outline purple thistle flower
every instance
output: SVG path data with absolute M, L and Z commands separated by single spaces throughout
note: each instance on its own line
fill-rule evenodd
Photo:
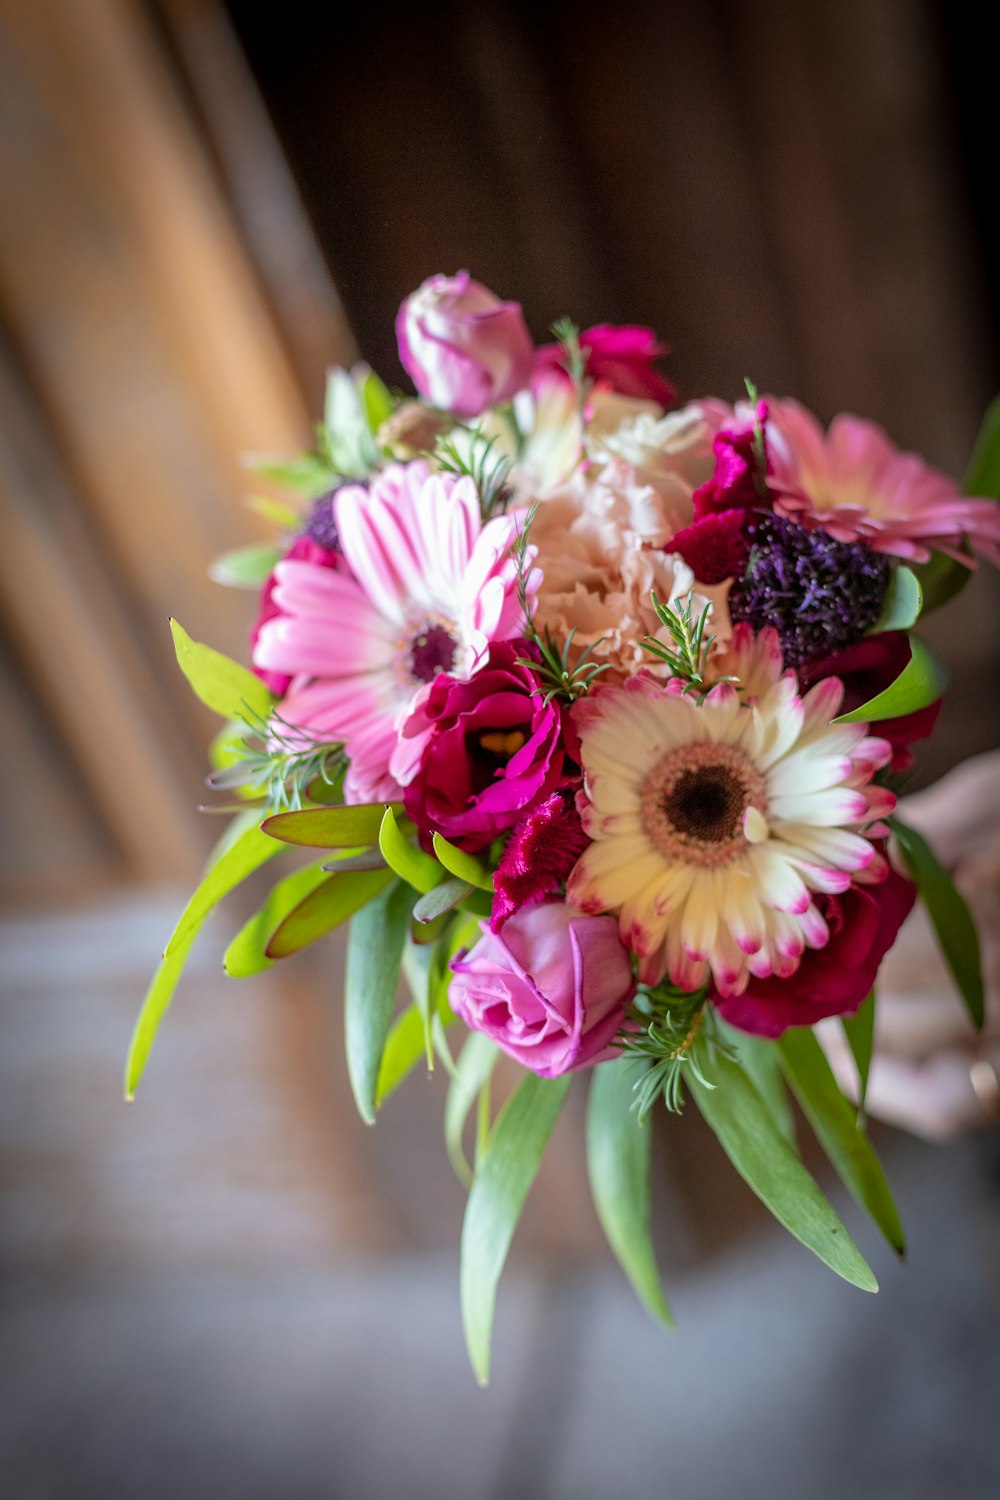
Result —
M 756 632 L 768 624 L 778 630 L 785 666 L 796 668 L 808 660 L 841 649 L 860 639 L 877 620 L 890 578 L 890 560 L 861 542 L 840 542 L 821 529 L 808 530 L 778 515 L 756 517 L 749 525 L 750 552 L 744 576 L 734 584 L 728 599 L 732 620 L 749 622 Z

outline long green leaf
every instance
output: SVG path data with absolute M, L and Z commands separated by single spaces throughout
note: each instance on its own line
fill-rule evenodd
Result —
M 974 1024 L 979 1029 L 983 1027 L 985 1002 L 979 936 L 967 905 L 950 876 L 941 865 L 929 844 L 921 835 L 894 816 L 888 820 L 902 852 L 910 874 L 918 888 L 937 936 L 941 951 Z
M 771 1115 L 774 1124 L 793 1150 L 797 1150 L 795 1124 L 776 1046 L 774 1041 L 745 1032 L 723 1022 L 720 1017 L 717 1022 L 727 1045 L 750 1078 Z
M 400 829 L 393 807 L 389 806 L 385 810 L 378 832 L 379 847 L 388 865 L 404 881 L 420 893 L 427 894 L 439 884 L 444 877 L 445 871 L 439 863 L 408 840 Z
M 279 813 L 267 818 L 261 826 L 270 837 L 292 845 L 314 848 L 368 848 L 378 845 L 379 831 L 386 810 L 384 803 L 316 808 Z
M 280 555 L 274 546 L 254 544 L 230 551 L 217 558 L 209 567 L 209 576 L 215 582 L 228 587 L 256 590 L 261 588 L 270 575 Z
M 379 1109 L 405 1079 L 421 1059 L 426 1060 L 425 1031 L 424 1019 L 418 1006 L 414 1003 L 409 1006 L 393 1021 L 387 1037 L 379 1069 L 376 1094 L 376 1105 Z
M 852 1017 L 846 1014 L 841 1020 L 842 1027 L 857 1068 L 859 1085 L 858 1114 L 864 1117 L 868 1083 L 873 1049 L 876 993 L 873 989 Z
M 450 874 L 493 895 L 494 890 L 493 875 L 474 857 L 445 840 L 440 834 L 434 832 L 432 841 L 435 856 Z
M 418 923 L 430 923 L 456 907 L 468 896 L 472 893 L 473 887 L 460 878 L 449 877 L 419 898 L 414 907 L 414 916 Z
M 326 877 L 321 865 L 313 864 L 289 874 L 274 886 L 262 905 L 244 925 L 230 943 L 225 953 L 223 962 L 226 973 L 233 978 L 245 978 L 270 968 L 273 962 L 265 951 L 273 935 L 284 920 L 301 902 L 311 892 L 324 882 Z
M 893 569 L 879 616 L 870 633 L 874 634 L 889 631 L 909 629 L 917 620 L 923 608 L 923 595 L 921 586 L 915 573 L 907 566 L 900 564 Z
M 996 396 L 987 409 L 981 425 L 963 487 L 965 495 L 1000 499 L 1000 396 Z
M 238 719 L 245 710 L 266 720 L 275 700 L 261 679 L 245 667 L 212 648 L 193 640 L 175 619 L 170 620 L 177 662 L 196 695 L 208 708 L 227 719 Z
M 132 1099 L 143 1073 L 159 1027 L 172 1000 L 188 956 L 205 920 L 217 903 L 251 873 L 280 851 L 280 847 L 253 826 L 247 828 L 210 868 L 187 904 L 170 938 L 146 995 L 134 1028 L 125 1064 L 125 1098 Z
M 471 1185 L 473 1173 L 464 1154 L 463 1137 L 467 1119 L 476 1099 L 487 1083 L 500 1056 L 499 1048 L 482 1032 L 470 1032 L 457 1061 L 446 1099 L 444 1122 L 445 1141 L 448 1157 L 459 1181 L 468 1189 Z
M 328 875 L 285 916 L 267 943 L 266 954 L 271 960 L 285 957 L 302 949 L 335 929 L 374 899 L 392 880 L 391 872 L 385 869 Z
M 841 1277 L 864 1290 L 876 1292 L 878 1283 L 837 1214 L 777 1128 L 768 1109 L 749 1078 L 737 1063 L 717 1053 L 714 1060 L 702 1063 L 707 1081 L 715 1087 L 707 1087 L 691 1069 L 687 1077 L 688 1086 L 699 1108 L 735 1168 L 784 1227 Z
M 966 586 L 972 575 L 972 568 L 943 553 L 932 553 L 928 562 L 921 564 L 914 563 L 910 566 L 920 586 L 923 598 L 922 613 L 926 614 L 949 602 Z
M 778 1043 L 783 1068 L 790 1085 L 825 1152 L 855 1201 L 866 1210 L 889 1244 L 901 1256 L 905 1250 L 905 1237 L 898 1213 L 880 1163 L 853 1107 L 840 1091 L 822 1048 L 810 1029 L 798 1027 L 787 1030 Z
M 396 881 L 353 917 L 348 943 L 345 979 L 345 1026 L 348 1073 L 359 1112 L 366 1123 L 375 1123 L 379 1074 L 396 997 L 403 949 L 413 903 L 413 891 Z
M 635 1098 L 634 1085 L 644 1069 L 633 1059 L 625 1057 L 599 1064 L 594 1070 L 589 1091 L 586 1136 L 587 1164 L 594 1204 L 610 1246 L 641 1302 L 664 1326 L 674 1325 L 663 1291 L 653 1247 L 650 1228 L 650 1173 L 651 1121 L 648 1116 L 641 1122 L 632 1107 Z
M 569 1076 L 549 1081 L 530 1074 L 522 1080 L 501 1111 L 494 1126 L 487 1151 L 477 1169 L 468 1200 L 461 1239 L 461 1307 L 469 1358 L 480 1385 L 488 1384 L 491 1359 L 493 1325 L 498 1284 L 517 1223 L 571 1081 Z
M 316 498 L 332 488 L 337 483 L 338 475 L 330 463 L 318 454 L 304 453 L 295 459 L 272 458 L 265 455 L 248 455 L 245 464 L 260 478 L 308 498 Z
M 914 712 L 936 701 L 945 690 L 948 681 L 947 672 L 918 637 L 910 635 L 911 657 L 899 676 L 885 689 L 857 708 L 838 717 L 834 723 L 868 723 L 901 716 Z

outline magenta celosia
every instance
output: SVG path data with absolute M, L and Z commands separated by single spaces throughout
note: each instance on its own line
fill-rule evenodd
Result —
M 544 1077 L 555 1077 L 615 1056 L 611 1043 L 624 1022 L 626 1007 L 635 990 L 628 951 L 621 942 L 614 918 L 585 915 L 561 902 L 551 902 L 517 911 L 498 936 L 483 925 L 483 936 L 470 952 L 453 960 L 450 999 L 456 1014 L 470 1027 L 483 1032 L 519 1063 Z
M 670 552 L 680 555 L 691 569 L 698 584 L 712 586 L 739 577 L 745 568 L 749 552 L 746 530 L 748 512 L 742 509 L 731 509 L 706 514 L 699 520 L 675 533 L 668 545 Z
M 768 411 L 767 404 L 763 401 L 743 416 L 734 416 L 730 424 L 720 427 L 713 439 L 715 470 L 712 478 L 695 490 L 692 500 L 696 522 L 712 514 L 738 509 L 745 511 L 768 508 L 769 501 L 763 485 L 758 447 L 760 434 L 764 436 L 765 454 Z
M 664 407 L 671 405 L 676 396 L 676 389 L 655 367 L 655 361 L 668 353 L 667 348 L 659 342 L 651 329 L 639 326 L 600 324 L 582 331 L 579 336 L 579 345 L 585 359 L 585 374 L 597 385 L 626 396 L 654 401 Z M 535 356 L 535 375 L 564 371 L 566 353 L 560 344 L 539 347 Z
M 417 767 L 404 788 L 406 811 L 421 829 L 436 831 L 466 850 L 478 851 L 515 824 L 556 789 L 562 776 L 564 759 L 560 738 L 561 712 L 552 702 L 546 703 L 532 671 L 518 661 L 532 650 L 524 640 L 491 647 L 488 663 L 467 682 L 443 673 L 432 682 L 400 729 L 401 758 Z
M 565 792 L 552 794 L 516 826 L 505 848 L 494 876 L 494 899 L 490 925 L 493 932 L 498 932 L 514 913 L 523 907 L 536 904 L 562 887 L 589 842 L 572 796 Z
M 830 935 L 825 947 L 805 950 L 796 971 L 786 977 L 752 977 L 743 993 L 725 996 L 716 992 L 711 996 L 724 1018 L 738 1028 L 761 1036 L 776 1037 L 792 1026 L 810 1026 L 827 1016 L 853 1014 L 872 989 L 880 965 L 915 902 L 916 886 L 891 869 L 880 884 L 849 887 L 844 893 L 819 896 L 818 903 Z

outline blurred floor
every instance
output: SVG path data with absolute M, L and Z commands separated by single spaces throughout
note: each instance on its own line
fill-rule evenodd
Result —
M 845 1287 L 778 1231 L 767 1231 L 669 1281 L 681 1331 L 669 1338 L 651 1325 L 604 1261 L 518 1247 L 500 1298 L 494 1384 L 482 1394 L 467 1370 L 459 1324 L 454 1199 L 430 1183 L 431 1206 L 447 1227 L 440 1251 L 395 1215 L 392 1179 L 367 1181 L 334 1100 L 326 1117 L 300 1078 L 316 1033 L 295 1042 L 295 996 L 272 974 L 251 987 L 219 984 L 211 939 L 176 1005 L 139 1103 L 128 1111 L 117 1100 L 117 1069 L 151 953 L 161 944 L 176 903 L 149 896 L 72 915 L 5 923 L 0 1100 L 3 1166 L 0 1457 L 5 1493 L 22 1500 L 208 1497 L 238 1500 L 461 1500 L 519 1494 L 529 1500 L 595 1500 L 632 1491 L 703 1500 L 733 1493 L 777 1499 L 979 1500 L 1000 1490 L 1000 1440 L 988 1414 L 1000 1385 L 1000 1216 L 995 1140 L 938 1150 L 895 1138 L 890 1166 L 913 1249 L 903 1268 L 860 1230 L 883 1286 L 877 1299 Z M 388 1130 L 362 1133 L 367 1141 L 423 1132 L 429 1102 L 415 1089 Z

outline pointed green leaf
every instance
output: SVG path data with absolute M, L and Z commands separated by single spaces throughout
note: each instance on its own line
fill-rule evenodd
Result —
M 841 1018 L 842 1028 L 856 1064 L 859 1084 L 858 1103 L 858 1114 L 864 1118 L 868 1082 L 873 1048 L 876 992 L 872 990 L 853 1016 L 846 1015 Z
M 376 897 L 392 881 L 391 871 L 383 870 L 329 875 L 297 904 L 280 923 L 267 943 L 266 956 L 272 960 L 288 956 L 300 950 L 338 927 Z
M 779 1132 L 792 1148 L 797 1151 L 795 1124 L 776 1046 L 774 1041 L 745 1032 L 724 1022 L 719 1018 L 717 1023 L 727 1045 L 734 1053 L 739 1064 L 749 1076 L 762 1100 L 767 1107 Z
M 247 726 L 243 721 L 231 720 L 217 731 L 210 742 L 208 752 L 209 763 L 215 771 L 226 769 L 238 763 L 244 750 L 243 738 L 247 733 Z
M 568 1076 L 550 1081 L 530 1074 L 522 1080 L 501 1111 L 494 1126 L 488 1148 L 476 1172 L 468 1200 L 461 1239 L 461 1308 L 470 1363 L 480 1385 L 488 1384 L 491 1359 L 493 1325 L 498 1284 L 517 1223 L 571 1081 Z
M 983 1027 L 985 1002 L 979 939 L 975 924 L 964 899 L 927 842 L 921 835 L 894 816 L 888 820 L 901 850 L 910 874 L 917 886 L 935 931 L 944 958 L 975 1026 L 979 1029 Z
M 845 1280 L 866 1291 L 877 1291 L 877 1282 L 837 1214 L 774 1123 L 770 1111 L 739 1064 L 718 1053 L 713 1060 L 703 1059 L 702 1066 L 710 1087 L 691 1070 L 686 1077 L 692 1096 L 737 1171 L 785 1228 Z
M 473 888 L 461 879 L 452 877 L 443 881 L 428 892 L 420 896 L 414 907 L 414 917 L 418 923 L 430 923 L 456 907 L 471 893 Z
M 445 840 L 439 833 L 433 833 L 433 847 L 436 857 L 450 874 L 468 883 L 493 895 L 494 891 L 493 875 L 474 857 Z
M 489 1079 L 500 1055 L 499 1048 L 482 1032 L 470 1032 L 456 1064 L 455 1071 L 449 1087 L 445 1109 L 444 1126 L 447 1154 L 458 1179 L 467 1189 L 471 1186 L 472 1173 L 463 1150 L 463 1135 L 470 1110 Z
M 317 498 L 333 488 L 340 477 L 330 463 L 319 454 L 304 453 L 293 459 L 272 458 L 262 455 L 248 455 L 245 463 L 257 476 L 282 488 L 288 489 L 309 499 Z
M 401 830 L 392 807 L 388 806 L 385 810 L 378 833 L 378 844 L 387 864 L 400 878 L 419 892 L 425 894 L 434 889 L 443 879 L 445 872 L 439 863 L 408 840 Z
M 298 530 L 304 523 L 306 517 L 303 511 L 291 505 L 268 496 L 258 494 L 249 496 L 246 502 L 248 507 L 283 531 Z M 252 468 L 252 463 L 248 466 Z
M 380 828 L 386 810 L 384 804 L 371 804 L 317 808 L 279 813 L 265 819 L 261 826 L 267 835 L 284 843 L 313 848 L 337 848 L 356 849 L 378 846 Z
M 379 376 L 373 371 L 369 369 L 359 382 L 365 414 L 372 435 L 374 435 L 386 420 L 392 415 L 395 403 L 389 390 Z
M 664 1326 L 674 1325 L 663 1291 L 653 1247 L 650 1226 L 650 1162 L 651 1118 L 640 1121 L 633 1108 L 635 1083 L 644 1067 L 633 1058 L 624 1057 L 599 1064 L 593 1071 L 588 1100 L 586 1143 L 588 1171 L 595 1208 L 610 1245 L 641 1302 Z
M 376 1107 L 380 1108 L 405 1079 L 421 1059 L 426 1060 L 425 1032 L 424 1019 L 417 1004 L 410 1004 L 393 1022 L 388 1034 L 379 1069 L 376 1096 Z
M 252 826 L 243 828 L 231 844 L 211 866 L 187 904 L 170 938 L 146 995 L 134 1028 L 125 1065 L 125 1097 L 132 1100 L 144 1070 L 161 1022 L 172 1000 L 188 956 L 205 920 L 216 904 L 254 870 L 281 849 Z
M 230 551 L 217 558 L 209 567 L 209 577 L 215 582 L 228 587 L 259 590 L 269 577 L 281 555 L 272 545 L 253 544 Z
M 198 698 L 213 711 L 227 719 L 238 719 L 246 710 L 264 720 L 269 716 L 274 701 L 273 696 L 262 681 L 248 669 L 214 649 L 193 640 L 176 620 L 171 619 L 170 624 L 178 663 Z
M 921 564 L 913 563 L 909 565 L 920 585 L 923 597 L 922 613 L 926 614 L 948 602 L 964 588 L 972 576 L 972 568 L 943 553 L 932 553 L 928 562 Z
M 893 569 L 879 616 L 869 634 L 909 629 L 916 622 L 922 611 L 923 597 L 921 586 L 914 572 L 907 566 L 900 564 Z
M 856 1202 L 867 1212 L 893 1249 L 902 1256 L 905 1249 L 905 1236 L 889 1187 L 875 1152 L 859 1121 L 856 1109 L 841 1093 L 822 1048 L 809 1027 L 793 1027 L 786 1031 L 777 1044 L 787 1079 L 828 1158 Z
M 338 472 L 345 477 L 365 478 L 375 463 L 378 456 L 373 441 L 361 389 L 353 373 L 338 367 L 328 371 L 324 419 L 324 435 L 331 462 Z M 364 375 L 359 368 L 358 374 L 363 381 Z
M 396 881 L 355 915 L 350 927 L 345 978 L 345 1028 L 348 1071 L 358 1110 L 365 1122 L 374 1124 L 381 1064 L 396 998 L 402 954 L 414 898 L 412 890 Z
M 272 937 L 288 915 L 301 903 L 304 898 L 325 881 L 325 873 L 321 866 L 315 864 L 293 872 L 285 877 L 274 886 L 263 904 L 244 925 L 228 946 L 223 961 L 227 976 L 234 978 L 245 978 L 270 968 L 273 962 L 266 950 Z
M 842 723 L 869 723 L 905 715 L 927 706 L 939 698 L 947 686 L 947 672 L 918 637 L 910 635 L 911 658 L 897 678 L 885 689 L 866 703 L 851 711 L 841 715 L 833 722 Z
M 996 499 L 1000 499 L 1000 396 L 996 396 L 987 409 L 981 425 L 963 487 L 965 495 Z

